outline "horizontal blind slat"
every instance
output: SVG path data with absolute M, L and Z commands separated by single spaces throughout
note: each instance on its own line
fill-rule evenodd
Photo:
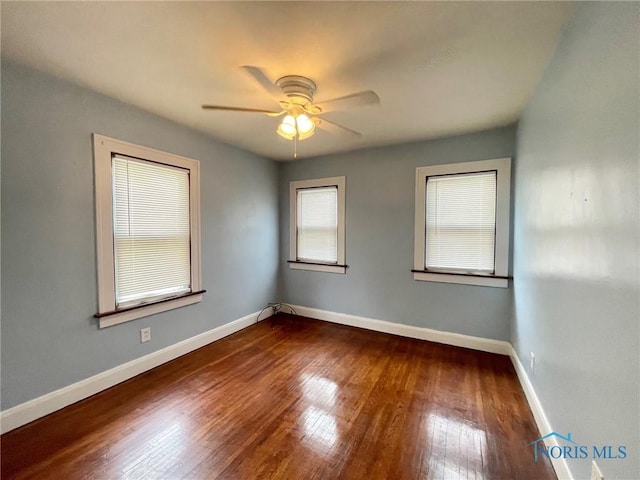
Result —
M 425 268 L 469 272 L 493 273 L 495 263 L 495 220 L 496 198 L 496 171 L 431 177 L 427 177 L 426 208 L 426 245 Z
M 338 217 L 338 205 L 337 186 L 302 189 L 298 190 L 297 195 L 297 259 L 302 260 L 337 263 L 337 255 L 338 241 L 337 237 Z
M 184 169 L 117 155 L 113 157 L 114 225 L 114 244 L 116 272 L 116 302 L 118 306 L 148 300 L 155 297 L 183 293 L 190 290 L 190 218 L 189 173 Z

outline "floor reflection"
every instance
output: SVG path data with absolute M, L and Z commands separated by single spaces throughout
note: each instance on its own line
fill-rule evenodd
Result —
M 328 452 L 334 447 L 338 439 L 338 432 L 336 420 L 334 416 L 322 409 L 311 406 L 305 410 L 302 417 L 305 433 L 312 442 L 314 447 L 318 448 L 323 452 Z
M 429 472 L 428 479 L 466 479 L 485 480 L 483 464 L 487 463 L 487 439 L 486 432 L 467 421 L 451 418 L 435 413 L 430 413 L 424 420 L 423 429 L 432 447 L 429 455 L 425 457 L 426 466 Z
M 305 401 L 310 404 L 302 414 L 302 420 L 305 436 L 305 442 L 318 453 L 323 454 L 329 453 L 337 443 L 339 434 L 336 419 L 332 412 L 335 405 L 338 388 L 336 383 L 324 377 L 304 372 L 301 376 L 301 385 Z
M 173 418 L 164 426 L 160 428 L 157 434 L 153 436 L 127 455 L 121 465 L 122 477 L 128 479 L 147 477 L 150 473 L 160 475 L 180 463 L 183 455 L 187 454 L 190 445 L 189 432 L 189 425 L 181 418 Z M 163 422 L 162 418 L 158 415 L 158 422 Z
M 324 377 L 318 376 L 312 374 L 304 373 L 301 377 L 302 382 L 301 383 L 304 395 L 306 399 L 312 402 L 316 405 L 324 405 L 325 407 L 330 408 L 334 406 L 338 387 L 336 383 Z

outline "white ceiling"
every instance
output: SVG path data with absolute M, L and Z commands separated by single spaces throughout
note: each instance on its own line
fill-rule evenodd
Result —
M 359 148 L 454 135 L 515 123 L 533 93 L 552 54 L 561 31 L 575 6 L 569 2 L 106 2 L 2 2 L 2 56 L 71 81 L 211 135 L 217 139 L 270 158 L 288 161 L 292 156 L 292 143 L 275 134 L 277 119 L 254 113 L 202 111 L 202 103 L 273 109 L 279 107 L 240 66 L 260 66 L 272 80 L 291 73 L 311 77 L 317 84 L 316 102 L 371 88 L 378 93 L 382 104 L 326 114 L 327 118 L 364 134 L 360 138 L 321 131 L 297 145 L 299 158 Z

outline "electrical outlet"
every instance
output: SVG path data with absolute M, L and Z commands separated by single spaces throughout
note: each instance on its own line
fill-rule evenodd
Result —
M 151 331 L 150 327 L 147 327 L 140 330 L 140 342 L 143 343 L 147 342 L 151 340 Z
M 271 307 L 272 311 L 272 315 L 274 315 L 278 313 L 281 309 L 281 304 L 279 303 L 268 303 L 268 306 Z
M 592 465 L 591 474 L 590 480 L 604 480 L 604 477 L 602 473 L 597 465 L 595 461 L 592 461 Z
M 535 372 L 535 356 L 533 352 L 530 352 L 530 370 L 532 374 Z

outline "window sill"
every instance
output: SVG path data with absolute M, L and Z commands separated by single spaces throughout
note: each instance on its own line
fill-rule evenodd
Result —
M 206 291 L 205 290 L 154 303 L 134 307 L 117 311 L 101 313 L 93 315 L 99 319 L 99 328 L 104 328 L 166 311 L 197 303 L 203 300 L 203 295 Z
M 501 277 L 474 275 L 438 273 L 425 272 L 414 270 L 412 270 L 415 281 L 425 281 L 443 283 L 460 284 L 478 286 L 483 286 L 501 288 L 508 288 L 509 279 L 505 277 Z
M 321 263 L 303 262 L 292 260 L 288 260 L 287 263 L 289 263 L 291 269 L 300 270 L 317 271 L 321 272 L 332 273 L 345 274 L 348 267 L 347 265 L 325 264 Z

